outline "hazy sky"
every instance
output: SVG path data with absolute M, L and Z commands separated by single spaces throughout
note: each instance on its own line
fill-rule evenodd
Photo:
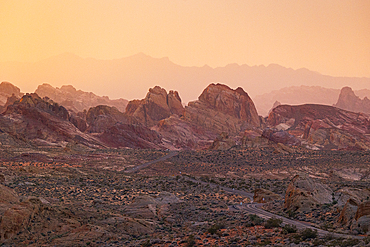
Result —
M 366 0 L 327 0 L 278 0 L 265 1 L 260 0 L 74 0 L 0 0 L 0 61 L 22 61 L 32 62 L 65 52 L 70 52 L 83 57 L 91 57 L 99 59 L 110 59 L 126 57 L 141 52 L 154 57 L 168 57 L 177 64 L 189 66 L 202 66 L 206 64 L 215 67 L 233 63 L 255 65 L 275 63 L 296 69 L 303 67 L 329 75 L 340 76 L 363 76 L 370 77 L 370 1 Z

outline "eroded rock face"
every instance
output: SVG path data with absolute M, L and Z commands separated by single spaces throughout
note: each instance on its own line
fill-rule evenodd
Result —
M 21 203 L 18 197 L 14 190 L 0 184 L 0 243 L 10 239 L 20 231 L 24 229 L 29 223 L 30 217 L 35 214 L 37 214 L 41 210 L 41 206 L 38 199 L 30 198 Z
M 128 120 L 126 116 L 116 108 L 104 105 L 98 105 L 100 106 L 93 107 L 88 110 L 86 117 L 86 121 L 88 125 L 88 129 L 87 127 L 88 132 L 93 133 L 101 133 L 113 126 L 117 123 L 128 123 Z
M 171 91 L 167 94 L 166 90 L 158 86 L 150 89 L 146 96 L 143 100 L 134 100 L 129 102 L 126 110 L 126 114 L 135 118 L 138 122 L 143 124 L 149 127 L 153 126 L 159 122 L 159 121 L 169 117 L 173 113 L 182 117 L 184 109 L 181 103 L 181 99 L 176 91 Z
M 276 143 L 281 143 L 287 145 L 293 146 L 297 146 L 301 144 L 301 141 L 293 135 L 289 134 L 287 131 L 280 130 L 282 131 L 278 131 L 275 129 L 270 129 L 268 128 L 264 130 L 262 134 L 262 137 L 266 137 L 265 138 Z
M 288 133 L 302 139 L 320 149 L 346 149 L 365 150 L 370 147 L 370 138 L 366 135 L 370 133 L 370 117 L 365 114 L 346 111 L 335 107 L 322 105 L 307 104 L 296 106 L 282 105 L 275 108 L 270 114 L 267 120 L 268 125 L 275 128 L 288 131 Z
M 276 200 L 280 200 L 281 198 L 281 196 L 277 194 L 273 193 L 273 192 L 266 189 L 260 188 L 259 188 L 255 190 L 253 198 L 253 201 L 257 203 L 265 203 L 270 202 Z
M 123 147 L 138 148 L 160 148 L 162 143 L 162 139 L 160 135 L 155 131 L 151 130 L 145 126 L 132 124 L 126 124 L 118 123 L 113 126 L 105 130 L 101 135 L 97 136 L 100 140 L 108 146 L 113 147 L 119 148 Z
M 212 144 L 209 148 L 209 149 L 214 150 L 227 150 L 231 148 L 236 145 L 236 141 L 231 138 L 230 138 L 228 134 L 224 132 L 222 132 L 219 136 L 218 135 Z
M 187 121 L 194 123 L 208 129 L 214 130 L 217 133 L 225 132 L 230 133 L 238 133 L 244 131 L 248 128 L 256 127 L 260 126 L 260 120 L 253 102 L 245 91 L 241 87 L 234 90 L 223 84 L 210 84 L 202 93 L 197 101 L 190 102 L 186 108 L 184 116 Z
M 186 121 L 182 118 L 176 115 L 173 115 L 168 118 L 161 120 L 157 125 L 152 127 L 151 129 L 159 133 L 162 137 L 163 144 L 165 148 L 171 149 L 207 149 L 211 144 L 215 137 L 216 139 L 216 134 L 190 122 Z
M 332 190 L 326 185 L 318 182 L 314 182 L 309 176 L 305 174 L 295 175 L 288 186 L 285 197 L 284 205 L 284 209 L 288 210 L 297 211 L 309 211 L 314 208 L 319 204 L 332 203 Z
M 101 105 L 105 105 L 109 106 L 116 107 L 119 111 L 124 112 L 127 105 L 128 101 L 124 99 L 111 100 L 106 96 L 101 97 L 94 94 L 90 92 L 85 92 L 80 90 L 76 90 L 73 86 L 69 85 L 65 85 L 60 88 L 55 88 L 48 84 L 44 83 L 37 88 L 35 92 L 41 97 L 47 97 L 58 103 L 62 105 L 69 110 L 76 112 L 81 112 L 95 106 Z
M 79 130 L 69 121 L 70 116 L 67 110 L 62 106 L 50 100 L 42 99 L 36 94 L 27 94 L 20 99 L 9 105 L 4 113 L 0 117 L 0 123 L 2 132 L 11 136 L 12 137 L 27 143 L 29 142 L 39 145 L 55 145 L 64 146 L 68 142 L 72 141 L 87 145 L 100 145 L 98 140 L 90 136 L 83 133 Z
M 361 112 L 370 114 L 370 101 L 366 96 L 364 99 L 360 99 L 359 97 L 355 95 L 354 91 L 349 87 L 343 87 L 341 90 L 338 100 L 335 106 L 342 109 L 351 111 L 356 112 Z

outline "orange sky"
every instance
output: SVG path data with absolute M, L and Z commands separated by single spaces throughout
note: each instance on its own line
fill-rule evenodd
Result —
M 296 69 L 303 67 L 333 76 L 363 76 L 370 77 L 370 1 L 324 0 L 282 0 L 278 1 L 250 0 L 66 0 L 59 1 L 47 0 L 0 0 L 0 61 L 36 61 L 65 52 L 70 52 L 83 57 L 91 57 L 99 59 L 109 59 L 125 57 L 141 52 L 154 57 L 169 57 L 171 61 L 181 65 L 200 66 L 207 64 L 214 67 L 233 63 L 255 65 L 275 63 Z

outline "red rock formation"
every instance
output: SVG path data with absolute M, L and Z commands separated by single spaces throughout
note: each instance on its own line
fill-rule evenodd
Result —
M 284 208 L 288 210 L 298 211 L 307 211 L 315 208 L 317 204 L 332 203 L 332 190 L 327 186 L 318 182 L 315 182 L 305 174 L 295 175 L 288 186 L 285 196 Z
M 338 100 L 335 106 L 342 109 L 351 111 L 356 112 L 361 112 L 370 114 L 370 101 L 366 96 L 364 99 L 360 99 L 359 97 L 355 95 L 354 91 L 349 87 L 343 87 L 341 90 Z
M 15 86 L 8 82 L 2 82 L 0 85 L 0 106 L 4 106 L 7 101 L 8 97 L 10 97 L 13 95 L 18 98 L 19 98 L 23 96 L 23 93 L 21 93 L 19 88 Z
M 90 92 L 85 92 L 80 90 L 76 90 L 73 86 L 69 85 L 65 85 L 60 88 L 55 88 L 48 84 L 44 83 L 37 88 L 35 92 L 41 97 L 47 97 L 58 103 L 62 105 L 66 108 L 71 111 L 78 112 L 100 105 L 105 105 L 109 106 L 116 107 L 119 111 L 124 112 L 127 105 L 128 101 L 124 99 L 111 100 L 109 97 L 105 96 L 102 97 Z
M 322 148 L 326 146 L 331 148 L 352 149 L 368 149 L 370 146 L 370 139 L 366 134 L 370 134 L 370 117 L 365 114 L 346 111 L 332 106 L 307 104 L 296 106 L 282 105 L 275 108 L 270 114 L 267 120 L 267 124 L 275 128 L 286 129 L 289 133 L 298 137 L 302 136 L 307 142 Z
M 5 112 L 0 117 L 0 125 L 2 131 L 12 137 L 27 143 L 28 142 L 45 145 L 59 145 L 64 146 L 66 142 L 75 141 L 91 146 L 102 145 L 98 140 L 91 136 L 85 134 L 78 130 L 69 120 L 70 116 L 67 110 L 62 106 L 49 100 L 42 99 L 36 94 L 27 94 L 13 104 L 8 106 Z
M 108 146 L 113 147 L 119 148 L 123 147 L 138 148 L 149 148 L 153 149 L 157 148 L 161 148 L 162 140 L 160 135 L 155 131 L 151 130 L 146 127 L 141 125 L 129 124 L 124 124 L 118 123 L 113 126 L 106 129 L 103 133 L 98 136 L 99 139 Z
M 171 91 L 167 94 L 166 90 L 158 86 L 150 89 L 146 96 L 143 100 L 138 100 L 130 101 L 127 107 L 126 112 L 129 116 L 136 118 L 138 122 L 143 124 L 149 127 L 156 125 L 159 121 L 169 117 L 172 114 L 176 114 L 182 117 L 184 109 L 181 103 L 181 99 L 176 91 Z
M 228 134 L 224 132 L 223 132 L 219 135 L 218 135 L 209 148 L 211 150 L 227 150 L 231 148 L 236 145 L 236 141 L 231 138 L 230 138 Z
M 220 84 L 210 84 L 199 97 L 199 100 L 189 103 L 185 110 L 184 118 L 188 121 L 203 127 L 214 131 L 217 133 L 223 132 L 232 133 L 239 133 L 249 128 L 260 126 L 260 119 L 254 106 L 253 102 L 248 95 L 242 88 L 238 88 L 235 90 L 230 89 L 228 86 Z
M 358 208 L 355 215 L 355 219 L 357 220 L 362 217 L 365 216 L 370 215 L 370 201 L 365 201 L 367 202 L 360 203 L 358 206 Z
M 93 107 L 89 109 L 86 115 L 86 121 L 88 125 L 87 131 L 91 133 L 101 133 L 105 131 L 107 129 L 113 126 L 117 123 L 128 123 L 128 119 L 125 114 L 124 114 L 119 111 L 114 107 L 107 106 L 103 105 L 98 105 L 100 106 Z

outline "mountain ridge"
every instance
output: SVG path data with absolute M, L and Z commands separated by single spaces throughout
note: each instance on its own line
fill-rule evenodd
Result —
M 350 86 L 355 89 L 366 88 L 370 83 L 370 78 L 346 77 L 334 77 L 325 75 L 303 68 L 298 69 L 286 68 L 280 65 L 272 64 L 266 66 L 262 65 L 250 66 L 246 64 L 229 64 L 225 66 L 212 68 L 206 64 L 202 67 L 192 66 L 183 66 L 173 63 L 168 57 L 160 58 L 154 58 L 143 53 L 139 53 L 125 58 L 106 60 L 90 58 L 82 58 L 69 52 L 33 63 L 0 62 L 0 81 L 10 81 L 17 85 L 25 92 L 33 92 L 37 86 L 45 82 L 58 87 L 65 84 L 71 84 L 84 91 L 91 91 L 101 95 L 108 95 L 111 99 L 124 98 L 129 100 L 144 98 L 147 89 L 157 85 L 170 90 L 174 90 L 182 93 L 181 97 L 185 103 L 197 99 L 197 93 L 211 83 L 223 83 L 235 88 L 242 86 L 252 97 L 274 90 L 289 86 L 296 86 L 304 84 L 310 86 L 320 85 L 325 87 L 340 88 L 346 86 Z

